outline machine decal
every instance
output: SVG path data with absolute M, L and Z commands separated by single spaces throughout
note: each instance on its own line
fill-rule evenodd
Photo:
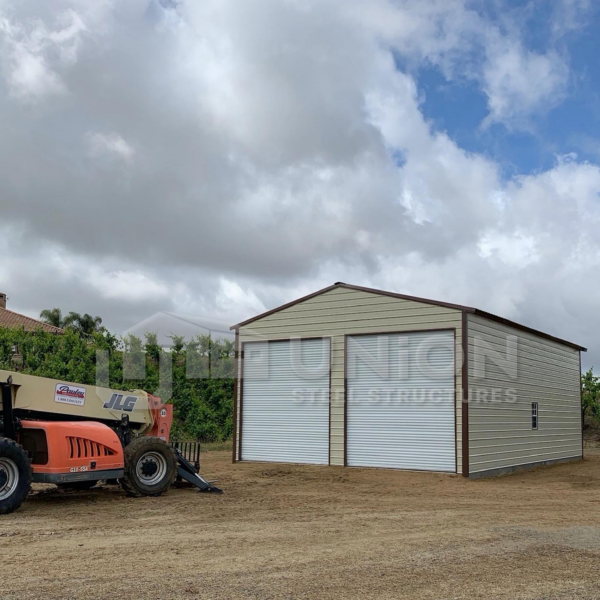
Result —
M 105 404 L 104 402 L 103 408 L 113 410 L 129 412 L 133 412 L 138 398 L 137 396 L 126 396 L 125 399 L 123 394 L 113 394 L 109 400 Z
M 56 385 L 55 392 L 55 402 L 60 403 L 79 406 L 83 406 L 85 403 L 86 389 L 82 387 L 60 383 Z

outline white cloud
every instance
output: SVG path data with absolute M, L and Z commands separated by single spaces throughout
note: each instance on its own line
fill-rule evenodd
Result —
M 241 314 L 258 314 L 264 312 L 266 309 L 264 305 L 253 290 L 248 289 L 244 289 L 236 282 L 223 277 L 219 280 L 219 285 L 216 296 L 220 314 L 227 315 L 241 310 Z
M 28 100 L 49 94 L 58 94 L 66 91 L 58 75 L 50 70 L 42 57 L 30 52 L 26 49 L 22 47 L 15 47 L 12 58 L 14 63 L 13 67 L 9 80 L 14 95 L 20 98 Z
M 545 171 L 504 180 L 499 165 L 486 156 L 469 152 L 423 117 L 416 66 L 435 64 L 450 79 L 470 79 L 488 93 L 490 120 L 520 126 L 562 92 L 568 75 L 564 57 L 551 49 L 544 53 L 527 48 L 516 28 L 503 29 L 469 8 L 471 3 L 370 0 L 328 0 L 300 3 L 271 0 L 180 2 L 174 8 L 154 0 L 94 3 L 60 1 L 59 20 L 51 9 L 4 1 L 0 7 L 4 20 L 0 105 L 6 126 L 0 138 L 3 222 L 12 244 L 0 248 L 0 286 L 20 308 L 33 312 L 53 306 L 101 315 L 118 331 L 158 311 L 217 316 L 232 323 L 340 280 L 480 306 L 586 344 L 600 320 L 587 298 L 600 295 L 600 288 L 587 275 L 600 266 L 598 232 L 599 167 L 565 155 Z M 38 61 L 16 80 L 18 47 Z M 26 98 L 34 98 L 40 111 L 22 110 Z M 127 178 L 115 177 L 114 165 L 126 164 Z
M 144 273 L 137 271 L 107 271 L 101 268 L 94 268 L 87 275 L 87 281 L 102 297 L 129 302 L 138 302 L 148 297 L 156 299 L 166 300 L 177 290 L 168 288 L 164 283 L 152 279 Z
M 477 81 L 488 98 L 489 115 L 484 124 L 499 122 L 511 127 L 527 127 L 529 117 L 553 107 L 563 99 L 569 76 L 568 59 L 551 44 L 545 52 L 529 50 L 523 43 L 520 24 L 508 21 L 501 25 L 484 18 L 472 3 L 462 0 L 431 1 L 411 0 L 395 3 L 384 0 L 374 0 L 368 3 L 355 2 L 349 11 L 378 37 L 382 39 L 405 59 L 419 66 L 425 61 L 438 66 L 449 80 L 464 79 Z M 586 8 L 586 0 L 564 0 L 556 3 L 554 23 L 562 22 L 565 27 L 575 28 Z
M 546 112 L 564 100 L 569 73 L 566 62 L 555 51 L 542 54 L 525 49 L 520 42 L 503 39 L 489 46 L 487 63 L 484 69 L 484 90 L 487 94 L 490 111 L 485 123 L 500 122 L 510 125 L 517 125 L 536 111 Z
M 5 74 L 11 95 L 18 100 L 28 103 L 36 102 L 47 96 L 64 94 L 67 90 L 60 72 L 63 68 L 73 65 L 76 61 L 82 34 L 86 31 L 86 26 L 76 11 L 71 8 L 57 14 L 50 26 L 40 19 L 32 19 L 25 21 L 17 21 L 4 15 L 0 4 L 0 65 Z
M 509 235 L 500 233 L 496 231 L 490 231 L 482 236 L 479 241 L 480 254 L 483 258 L 488 259 L 497 257 L 501 262 L 517 269 L 522 268 L 539 261 L 540 257 L 536 249 L 536 241 L 533 237 L 524 235 L 517 232 Z
M 132 160 L 135 152 L 133 147 L 124 140 L 121 136 L 116 133 L 106 133 L 88 133 L 86 136 L 89 154 L 93 157 L 111 156 L 115 156 L 127 161 Z
M 553 3 L 552 28 L 552 32 L 555 37 L 559 38 L 575 30 L 585 27 L 591 14 L 597 9 L 597 5 L 591 0 L 560 0 Z

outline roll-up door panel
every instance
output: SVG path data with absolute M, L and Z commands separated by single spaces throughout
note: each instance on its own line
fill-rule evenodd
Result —
M 347 387 L 347 465 L 352 466 L 366 466 L 455 472 L 455 426 L 454 331 L 436 331 L 347 337 Z
M 251 461 L 282 462 L 313 464 L 329 464 L 329 401 L 330 379 L 330 339 L 313 339 L 272 342 L 253 342 L 244 344 L 241 459 Z

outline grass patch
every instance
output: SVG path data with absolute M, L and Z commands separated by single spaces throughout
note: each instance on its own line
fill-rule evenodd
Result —
M 221 442 L 211 442 L 201 443 L 201 452 L 222 451 L 232 451 L 233 447 L 233 444 L 231 439 Z

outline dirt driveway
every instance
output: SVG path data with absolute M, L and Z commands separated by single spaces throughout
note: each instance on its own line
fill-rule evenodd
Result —
M 212 452 L 204 455 L 203 473 L 218 478 L 226 493 L 221 496 L 203 495 L 190 490 L 174 490 L 159 499 L 127 499 L 118 488 L 104 487 L 88 492 L 62 492 L 51 486 L 40 487 L 19 512 L 0 518 L 0 598 L 246 598 L 255 599 L 306 598 L 466 599 L 600 599 L 600 451 L 589 450 L 585 461 L 492 480 L 467 481 L 457 476 L 377 470 L 255 464 L 231 465 L 229 452 Z

